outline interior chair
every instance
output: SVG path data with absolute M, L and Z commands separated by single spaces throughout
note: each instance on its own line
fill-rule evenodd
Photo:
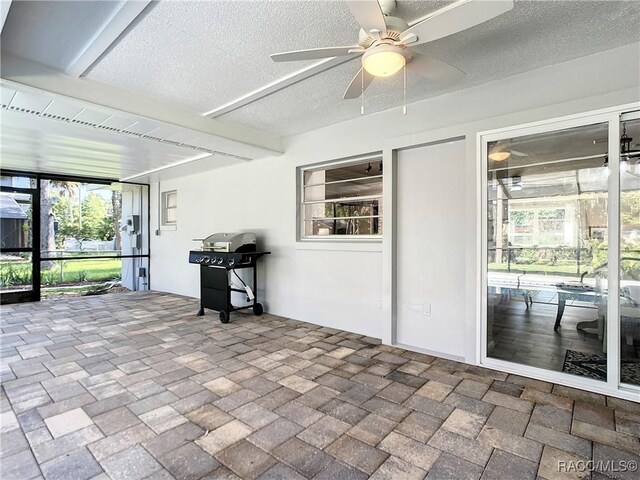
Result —
M 624 338 L 627 345 L 632 346 L 635 340 L 640 341 L 640 280 L 628 279 L 622 279 L 620 283 L 619 306 L 619 311 L 621 320 L 620 325 L 620 335 Z M 603 351 L 606 352 L 607 336 L 606 328 L 608 289 L 608 270 L 606 263 L 595 269 L 596 289 L 598 293 L 595 302 L 598 308 L 598 319 L 594 322 L 581 322 L 577 325 L 579 329 L 590 328 L 596 328 L 598 336 L 603 342 Z M 628 257 L 621 257 L 621 263 L 640 262 L 640 258 Z

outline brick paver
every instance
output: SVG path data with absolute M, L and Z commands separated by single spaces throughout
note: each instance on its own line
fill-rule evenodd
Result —
M 559 463 L 595 461 L 598 467 L 592 478 L 621 475 L 619 471 L 606 470 L 606 460 L 629 464 L 640 461 L 640 404 L 386 346 L 373 338 L 265 314 L 261 317 L 234 312 L 231 324 L 220 324 L 214 312 L 197 318 L 198 300 L 154 291 L 67 299 L 1 307 L 0 353 L 2 357 L 0 401 L 1 479 L 129 478 L 313 478 L 317 480 L 344 478 L 484 478 L 590 478 L 575 472 L 560 472 Z

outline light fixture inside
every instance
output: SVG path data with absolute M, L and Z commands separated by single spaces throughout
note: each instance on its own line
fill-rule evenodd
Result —
M 497 151 L 499 152 L 494 152 L 490 154 L 489 155 L 489 159 L 493 161 L 503 161 L 507 159 L 511 156 L 511 152 Z
M 393 45 L 382 44 L 372 48 L 368 49 L 362 57 L 362 64 L 364 69 L 370 74 L 377 77 L 387 77 L 396 73 L 405 66 L 406 61 L 401 48 Z

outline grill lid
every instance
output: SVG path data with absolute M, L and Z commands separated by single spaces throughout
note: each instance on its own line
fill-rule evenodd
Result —
M 256 251 L 256 235 L 253 233 L 215 233 L 204 239 L 202 245 L 202 249 L 217 252 L 251 252 Z

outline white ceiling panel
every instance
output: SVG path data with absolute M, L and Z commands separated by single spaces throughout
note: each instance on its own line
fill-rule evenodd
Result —
M 86 108 L 81 112 L 74 118 L 71 120 L 75 123 L 101 124 L 111 117 L 110 113 L 102 111 L 97 111 L 91 108 Z
M 173 134 L 167 137 L 168 140 L 179 143 L 183 143 L 187 144 L 191 143 L 201 135 L 197 132 L 192 130 L 182 129 L 177 133 Z
M 174 135 L 178 134 L 181 128 L 173 125 L 161 125 L 163 126 L 158 126 L 152 130 L 146 133 L 146 135 L 152 136 L 160 138 L 170 139 Z
M 0 100 L 2 105 L 9 105 L 16 93 L 16 89 L 8 87 L 9 86 L 4 85 L 0 85 Z
M 42 95 L 38 93 L 18 91 L 14 96 L 9 106 L 10 109 L 20 109 L 34 111 L 40 113 L 47 107 L 52 100 L 50 97 Z
M 123 114 L 117 115 L 112 115 L 102 122 L 101 121 L 100 126 L 111 129 L 118 130 L 122 130 L 135 124 L 137 121 L 136 117 L 131 116 Z
M 45 110 L 41 113 L 45 116 L 64 118 L 72 119 L 83 110 L 82 104 L 64 99 L 55 99 L 49 103 Z
M 44 118 L 19 112 L 2 110 L 1 115 L 2 126 L 0 150 L 3 168 L 29 171 L 86 175 L 94 177 L 119 179 L 169 165 L 202 155 L 194 150 L 130 136 L 117 134 L 104 130 Z M 210 164 L 215 166 L 216 160 L 224 157 L 213 157 Z
M 129 114 L 89 103 L 83 103 L 47 92 L 4 81 L 1 84 L 4 98 L 13 99 L 15 109 L 5 103 L 0 113 L 0 159 L 2 168 L 27 171 L 90 176 L 101 178 L 121 179 L 132 177 L 177 165 L 185 165 L 196 159 L 211 157 L 205 164 L 212 168 L 263 156 L 264 152 L 257 147 L 241 144 L 228 139 L 143 117 Z M 189 142 L 179 143 L 167 137 L 182 138 Z
M 159 124 L 158 122 L 150 120 L 140 120 L 130 126 L 125 130 L 128 132 L 135 133 L 140 135 L 144 135 L 158 128 Z

